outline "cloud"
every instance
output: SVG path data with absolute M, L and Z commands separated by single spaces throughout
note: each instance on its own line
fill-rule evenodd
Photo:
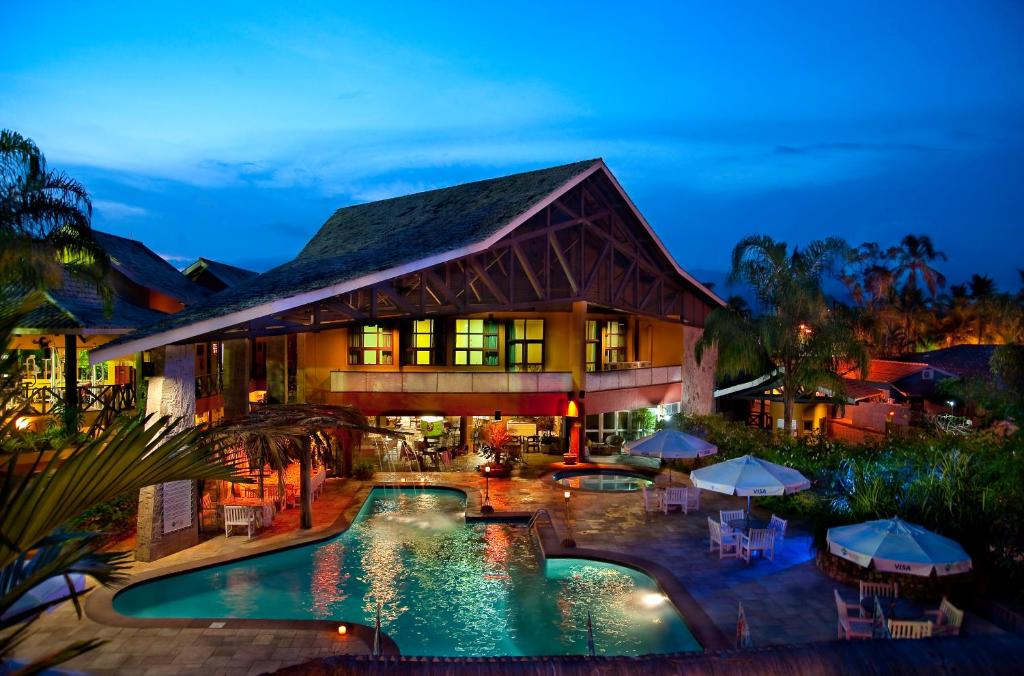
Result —
M 190 256 L 174 254 L 161 253 L 157 253 L 158 256 L 171 263 L 179 262 L 190 263 L 196 260 L 197 256 Z
M 804 155 L 818 153 L 835 153 L 850 152 L 854 153 L 867 152 L 900 152 L 919 153 L 932 152 L 938 148 L 912 143 L 866 143 L 845 141 L 847 142 L 832 142 L 809 144 L 801 146 L 785 145 L 777 145 L 774 150 L 775 155 Z
M 100 215 L 111 220 L 119 220 L 144 217 L 150 214 L 148 210 L 142 207 L 126 204 L 121 202 L 105 200 L 94 200 L 93 203 L 94 210 Z

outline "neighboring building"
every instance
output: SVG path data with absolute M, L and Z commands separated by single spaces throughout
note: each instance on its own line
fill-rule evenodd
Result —
M 922 363 L 941 372 L 951 374 L 958 377 L 992 378 L 990 363 L 993 355 L 998 345 L 959 345 L 951 347 L 912 354 L 895 358 L 896 361 L 905 361 Z
M 87 353 L 120 336 L 157 321 L 207 297 L 209 293 L 191 282 L 172 266 L 140 242 L 94 230 L 93 237 L 108 254 L 112 266 L 106 281 L 113 296 L 108 304 L 91 282 L 65 272 L 61 286 L 44 293 L 42 303 L 21 320 L 14 333 L 13 346 L 17 351 L 22 372 L 21 397 L 39 417 L 51 414 L 58 404 L 69 400 L 85 410 L 90 424 L 100 417 L 101 424 L 119 411 L 134 408 L 137 370 L 141 367 L 140 355 L 126 354 L 86 366 L 81 353 Z
M 211 292 L 215 293 L 240 284 L 258 275 L 259 273 L 209 259 L 200 257 L 181 272 L 189 279 Z
M 104 359 L 169 345 L 223 341 L 225 409 L 229 415 L 246 409 L 252 374 L 242 367 L 258 349 L 265 351 L 267 400 L 353 404 L 369 416 L 441 417 L 467 441 L 474 418 L 518 421 L 524 430 L 544 429 L 545 421 L 575 413 L 572 437 L 577 447 L 582 432 L 594 443 L 629 427 L 627 411 L 648 407 L 670 414 L 682 405 L 710 412 L 713 358 L 697 368 L 692 351 L 708 313 L 722 301 L 680 268 L 602 161 L 593 160 L 343 208 L 334 213 L 293 261 L 224 290 L 204 302 L 104 347 L 93 358 Z M 168 359 L 181 358 L 177 347 L 168 349 Z

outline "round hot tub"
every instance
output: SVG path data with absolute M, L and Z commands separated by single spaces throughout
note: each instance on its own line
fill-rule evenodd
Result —
M 619 492 L 636 491 L 642 488 L 649 488 L 655 486 L 652 478 L 640 473 L 631 472 L 625 469 L 601 469 L 591 468 L 583 469 L 562 470 L 553 474 L 552 478 L 558 484 L 565 487 L 580 490 L 608 492 Z

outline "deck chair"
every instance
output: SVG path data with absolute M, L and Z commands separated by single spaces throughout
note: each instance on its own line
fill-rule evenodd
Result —
M 729 525 L 729 521 L 746 518 L 746 512 L 743 510 L 720 510 L 720 515 L 719 522 L 723 532 L 732 532 L 733 530 Z
M 700 511 L 700 499 L 701 489 L 697 487 L 685 487 L 684 502 L 682 507 L 684 514 L 688 514 L 691 511 Z
M 852 604 L 847 604 L 840 595 L 838 590 L 834 588 L 834 595 L 837 613 L 837 638 L 841 640 L 860 639 L 873 639 L 873 621 L 860 617 L 859 609 Z
M 859 601 L 876 596 L 882 598 L 895 600 L 898 596 L 898 583 L 868 582 L 863 580 L 859 582 Z
M 939 608 L 935 610 L 925 611 L 925 616 L 934 616 L 932 634 L 934 636 L 959 636 L 964 617 L 964 611 L 955 607 L 946 597 L 943 597 Z
M 892 639 L 912 639 L 931 638 L 933 630 L 933 623 L 930 621 L 911 621 L 889 620 L 888 626 Z
M 243 526 L 247 528 L 249 539 L 252 539 L 257 528 L 257 520 L 254 510 L 245 506 L 234 506 L 226 505 L 224 508 L 224 514 L 225 536 L 230 536 L 232 528 L 236 526 Z
M 748 534 L 741 534 L 739 540 L 739 551 L 738 556 L 749 564 L 754 552 L 760 552 L 763 557 L 773 560 L 774 554 L 774 544 L 775 540 L 774 533 L 771 529 L 751 529 Z
M 650 490 L 646 487 L 641 487 L 641 495 L 643 503 L 643 507 L 645 514 L 655 511 L 660 511 L 662 508 L 661 503 L 662 499 L 659 491 L 655 490 Z
M 669 487 L 663 492 L 661 508 L 666 515 L 671 507 L 678 507 L 685 512 L 686 496 L 686 487 Z
M 727 533 L 722 530 L 719 523 L 708 517 L 709 539 L 709 552 L 713 552 L 717 548 L 719 554 L 720 560 L 728 556 L 734 558 L 738 555 L 738 541 L 735 534 L 731 530 Z

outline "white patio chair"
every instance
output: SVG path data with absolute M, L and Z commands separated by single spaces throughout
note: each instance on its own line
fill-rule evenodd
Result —
M 873 639 L 873 621 L 860 617 L 859 608 L 845 602 L 840 595 L 838 590 L 834 588 L 834 595 L 837 613 L 837 639 Z
M 709 552 L 714 552 L 717 546 L 720 560 L 728 556 L 735 558 L 738 553 L 738 542 L 734 533 L 730 531 L 727 533 L 722 530 L 719 523 L 708 517 L 709 539 Z
M 935 610 L 925 611 L 925 616 L 934 616 L 932 634 L 934 636 L 959 636 L 964 617 L 964 611 L 957 608 L 944 596 L 939 608 Z
M 786 530 L 788 522 L 773 514 L 769 523 L 769 528 L 775 532 L 775 538 L 780 541 L 784 540 Z
M 862 603 L 864 599 L 872 598 L 876 596 L 882 598 L 895 600 L 898 596 L 898 583 L 872 582 L 862 581 L 859 581 L 859 599 Z
M 773 560 L 774 554 L 774 532 L 769 529 L 751 529 L 748 534 L 741 534 L 739 540 L 739 551 L 738 556 L 744 560 L 749 564 L 754 552 L 760 552 L 763 557 Z
M 697 487 L 687 487 L 685 490 L 685 497 L 683 507 L 684 514 L 688 514 L 691 511 L 700 511 L 700 499 L 701 489 Z
M 246 506 L 238 506 L 224 505 L 224 513 L 225 537 L 230 536 L 232 528 L 236 526 L 243 526 L 247 528 L 249 540 L 253 538 L 254 533 L 257 529 L 257 518 L 254 510 Z
M 646 487 L 641 487 L 641 495 L 643 503 L 643 508 L 645 513 L 649 513 L 655 511 L 660 511 L 662 508 L 661 504 L 662 500 L 661 492 L 655 488 L 650 490 Z
M 686 494 L 686 487 L 669 487 L 664 490 L 661 506 L 666 515 L 671 507 L 678 507 L 685 512 Z
M 746 512 L 741 509 L 739 510 L 720 510 L 720 523 L 727 527 L 729 521 L 738 520 L 746 519 Z
M 888 625 L 890 634 L 893 639 L 912 639 L 931 638 L 933 630 L 933 623 L 930 621 L 911 621 L 889 620 Z

